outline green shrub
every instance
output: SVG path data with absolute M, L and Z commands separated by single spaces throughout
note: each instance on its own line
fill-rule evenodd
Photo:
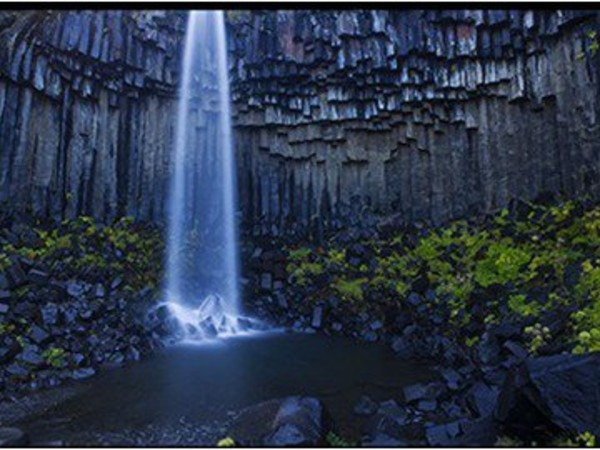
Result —
M 342 299 L 352 301 L 363 301 L 363 292 L 362 285 L 367 282 L 367 278 L 360 278 L 348 280 L 349 279 L 339 278 L 334 281 L 332 286 L 335 291 L 340 295 Z

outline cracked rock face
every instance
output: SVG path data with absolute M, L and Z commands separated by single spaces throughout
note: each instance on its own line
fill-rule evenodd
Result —
M 598 195 L 598 59 L 589 50 L 597 20 L 595 11 L 530 11 L 456 10 L 364 11 L 227 11 L 229 60 L 237 156 L 240 206 L 246 223 L 255 234 L 305 233 L 353 222 L 364 210 L 436 222 L 502 207 L 513 196 L 532 198 L 545 191 Z M 31 211 L 40 216 L 67 217 L 85 214 L 106 218 L 127 214 L 142 220 L 163 220 L 174 136 L 174 119 L 186 13 L 175 11 L 0 11 L 0 204 L 5 211 Z M 195 119 L 199 140 L 209 129 L 209 102 L 200 101 Z

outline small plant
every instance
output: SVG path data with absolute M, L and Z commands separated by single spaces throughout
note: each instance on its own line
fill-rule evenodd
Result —
M 236 445 L 235 441 L 230 437 L 228 436 L 222 439 L 217 442 L 217 447 L 225 448 L 226 447 L 235 447 Z
M 306 259 L 312 252 L 310 248 L 306 247 L 302 247 L 300 248 L 295 250 L 291 250 L 289 253 L 289 259 L 293 260 L 294 261 L 298 261 Z
M 60 348 L 51 348 L 45 351 L 44 351 L 42 355 L 48 364 L 55 368 L 59 368 L 63 366 L 65 360 L 64 359 L 66 353 L 64 349 Z
M 521 316 L 538 316 L 540 312 L 541 308 L 540 304 L 535 301 L 527 302 L 526 296 L 522 294 L 516 294 L 510 296 L 508 300 L 508 306 L 510 310 Z
M 337 278 L 332 286 L 335 291 L 345 300 L 356 301 L 363 301 L 363 294 L 362 285 L 367 282 L 367 278 L 359 278 L 351 280 L 346 279 L 342 278 Z
M 593 30 L 588 30 L 585 34 L 587 41 L 588 47 L 587 45 L 587 50 L 592 57 L 594 57 L 600 48 L 600 44 L 597 38 L 597 32 Z M 576 59 L 580 60 L 584 59 L 586 54 L 585 51 L 581 51 L 576 55 Z
M 574 438 L 568 439 L 565 441 L 558 442 L 556 446 L 577 447 L 596 447 L 596 438 L 594 434 L 588 431 L 580 434 Z
M 354 447 L 357 445 L 354 443 L 346 440 L 340 436 L 330 431 L 326 436 L 326 440 L 330 447 L 340 448 L 341 447 Z
M 550 330 L 546 327 L 542 327 L 538 322 L 533 326 L 529 326 L 524 329 L 525 334 L 530 335 L 529 351 L 533 354 L 537 354 L 538 349 L 544 345 L 548 343 L 551 338 Z

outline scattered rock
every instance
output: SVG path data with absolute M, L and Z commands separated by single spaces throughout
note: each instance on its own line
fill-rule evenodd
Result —
M 457 371 L 451 368 L 448 368 L 441 371 L 441 374 L 445 381 L 449 389 L 454 390 L 458 389 L 463 378 Z
M 122 284 L 123 280 L 120 276 L 117 276 L 112 282 L 110 286 L 111 290 L 115 290 L 116 289 Z
M 478 417 L 484 417 L 491 416 L 494 412 L 497 405 L 499 394 L 499 390 L 491 387 L 482 382 L 478 382 L 468 391 L 467 400 Z
M 452 446 L 460 431 L 460 422 L 458 421 L 448 423 L 429 427 L 426 431 L 427 442 L 433 446 Z
M 317 398 L 294 396 L 271 400 L 244 409 L 234 421 L 230 434 L 234 441 L 242 446 L 263 446 L 276 447 L 299 446 L 324 446 L 326 435 L 331 425 L 323 405 Z
M 84 286 L 81 282 L 73 280 L 67 282 L 66 286 L 67 292 L 70 296 L 75 297 L 79 297 L 83 295 L 84 291 Z
M 9 286 L 13 288 L 20 286 L 26 282 L 26 275 L 24 271 L 19 262 L 15 260 L 12 264 L 8 267 L 7 272 L 9 282 Z
M 377 321 L 372 322 L 369 326 L 369 328 L 373 331 L 379 330 L 379 329 L 383 328 L 383 324 L 382 322 L 377 320 Z
M 72 372 L 72 378 L 76 380 L 80 380 L 88 378 L 92 376 L 96 373 L 95 369 L 91 367 L 86 367 L 88 368 L 83 368 L 77 369 Z
M 261 280 L 260 285 L 262 289 L 267 290 L 271 290 L 272 286 L 272 274 L 270 273 L 263 273 L 261 276 Z
M 56 325 L 58 321 L 59 310 L 56 304 L 52 303 L 49 303 L 44 306 L 40 308 L 42 319 L 45 325 Z
M 420 383 L 408 386 L 404 388 L 404 397 L 406 402 L 410 403 L 414 401 L 421 400 L 434 400 L 444 391 L 444 387 L 442 383 L 436 382 L 429 383 Z
M 311 325 L 314 328 L 321 328 L 322 324 L 323 314 L 323 307 L 321 306 L 316 306 L 313 310 Z
M 374 414 L 378 409 L 378 404 L 371 399 L 367 396 L 363 394 L 358 401 L 353 410 L 355 414 L 364 416 L 368 416 Z
M 30 335 L 31 339 L 33 339 L 37 344 L 41 344 L 48 340 L 50 336 L 45 330 L 41 328 L 34 324 L 31 328 Z
M 95 297 L 98 298 L 104 298 L 106 293 L 105 290 L 104 286 L 102 284 L 98 283 L 96 286 L 95 291 Z M 143 293 L 139 296 L 142 297 L 143 297 Z
M 41 355 L 38 348 L 32 345 L 30 345 L 25 347 L 23 351 L 16 357 L 20 361 L 25 362 L 34 366 L 42 366 L 45 362 L 44 358 Z
M 49 276 L 48 273 L 35 269 L 31 269 L 28 273 L 27 277 L 28 275 L 29 280 L 35 283 L 39 284 L 43 284 L 47 282 Z

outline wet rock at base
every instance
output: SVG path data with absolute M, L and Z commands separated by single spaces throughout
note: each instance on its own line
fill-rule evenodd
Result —
M 464 419 L 430 427 L 426 431 L 426 438 L 429 445 L 439 447 L 485 447 L 494 445 L 497 440 L 497 427 L 492 416 L 475 420 L 470 420 Z
M 21 429 L 13 427 L 0 427 L 0 447 L 20 447 L 25 446 L 29 443 L 29 439 L 26 433 L 21 430 Z
M 83 368 L 74 370 L 72 373 L 72 378 L 76 380 L 79 380 L 91 377 L 92 376 L 97 372 L 91 367 L 86 367 L 88 368 Z
M 331 423 L 322 403 L 318 399 L 311 397 L 292 396 L 279 399 L 270 400 L 244 409 L 236 419 L 233 424 L 229 434 L 238 445 L 245 446 L 263 446 L 276 447 L 299 446 L 319 446 L 325 444 L 325 437 L 331 428 Z

